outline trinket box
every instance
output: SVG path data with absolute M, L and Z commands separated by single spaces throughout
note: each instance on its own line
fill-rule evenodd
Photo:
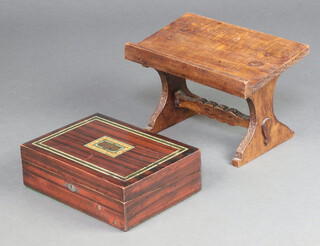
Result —
M 197 148 L 184 144 L 102 115 L 95 114 L 21 145 L 24 184 L 29 187 L 109 224 L 122 230 L 126 231 L 153 216 L 185 199 L 201 189 L 200 152 Z

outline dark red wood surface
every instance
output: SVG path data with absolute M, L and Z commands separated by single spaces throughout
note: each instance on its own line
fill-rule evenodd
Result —
M 84 160 L 88 160 L 98 166 L 116 173 L 122 176 L 126 176 L 148 165 L 149 164 L 174 152 L 176 149 L 142 137 L 138 138 L 135 134 L 125 131 L 109 125 L 106 128 L 106 124 L 98 121 L 94 121 L 45 142 L 44 143 L 49 146 L 82 159 Z M 130 145 L 134 145 L 133 149 L 122 154 L 114 158 L 85 147 L 85 144 L 89 143 L 94 140 L 106 136 L 110 137 Z
M 150 170 L 128 181 L 122 181 L 79 164 L 32 144 L 38 140 L 71 126 L 69 125 L 24 144 L 21 146 L 23 166 L 24 184 L 66 204 L 101 220 L 122 230 L 127 230 L 200 190 L 201 186 L 200 167 L 200 151 L 195 148 L 155 134 L 149 134 L 188 148 L 186 151 Z M 91 153 L 94 157 L 89 160 L 109 169 L 108 165 L 112 165 L 112 160 L 117 159 L 113 163 L 118 166 L 117 171 L 127 175 L 128 167 L 139 169 L 148 163 L 175 151 L 173 147 L 168 146 L 139 137 L 127 136 L 123 132 L 98 122 L 92 122 L 88 124 L 59 136 L 55 139 L 44 141 L 47 145 L 81 158 L 86 158 L 87 151 L 95 151 L 84 147 L 86 143 L 105 135 L 111 136 L 129 144 L 134 144 L 136 153 L 129 151 L 123 154 L 123 158 L 112 158 L 99 153 Z M 133 156 L 140 152 L 142 156 L 148 149 L 152 149 L 147 157 L 141 156 L 136 166 Z M 139 130 L 140 129 L 101 115 L 98 116 Z M 68 189 L 67 184 L 75 186 L 75 192 Z M 81 122 L 93 116 L 77 122 Z M 128 164 L 129 159 L 132 163 Z
M 86 172 L 120 186 L 125 187 L 151 174 L 156 171 L 198 150 L 196 148 L 156 134 L 154 134 L 129 124 L 99 114 L 95 114 L 74 123 L 58 129 L 26 143 L 22 145 L 22 149 L 28 149 L 35 150 L 39 155 L 44 154 L 48 158 L 52 157 L 56 160 L 62 161 L 69 165 L 73 166 Z M 65 158 L 31 144 L 41 139 L 64 129 L 78 123 L 91 118 L 97 116 L 139 131 L 148 135 L 156 137 L 187 148 L 188 150 L 158 166 L 152 170 L 146 172 L 132 179 L 125 181 L 115 179 L 112 177 L 78 164 L 71 160 Z M 58 149 L 83 160 L 88 160 L 98 166 L 100 166 L 108 170 L 117 172 L 117 174 L 128 174 L 146 166 L 156 160 L 175 151 L 172 147 L 138 136 L 126 131 L 121 131 L 109 125 L 95 121 L 59 136 L 49 141 L 45 142 L 48 146 Z M 84 147 L 85 144 L 105 135 L 115 138 L 119 138 L 119 140 L 129 144 L 134 145 L 135 148 L 115 158 L 110 157 L 91 149 Z

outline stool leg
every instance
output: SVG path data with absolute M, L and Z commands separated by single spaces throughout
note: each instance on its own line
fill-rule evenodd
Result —
M 151 117 L 148 125 L 146 128 L 148 131 L 156 133 L 184 120 L 196 114 L 194 111 L 188 109 L 182 108 L 178 108 L 175 101 L 175 95 L 174 95 L 176 91 L 181 90 L 186 94 L 191 97 L 197 97 L 188 90 L 185 79 L 157 70 L 160 76 L 162 84 L 162 93 L 159 104 Z
M 246 100 L 249 106 L 250 114 L 250 121 L 247 133 L 243 140 L 240 144 L 236 152 L 235 158 L 232 160 L 232 164 L 237 167 L 241 166 L 261 155 L 269 150 L 294 136 L 294 132 L 285 125 L 278 121 L 274 114 L 273 107 L 273 101 L 274 89 L 278 76 L 271 81 Z

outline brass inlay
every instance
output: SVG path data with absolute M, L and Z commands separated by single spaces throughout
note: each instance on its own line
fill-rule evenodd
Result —
M 110 137 L 104 136 L 89 143 L 85 145 L 87 147 L 96 151 L 107 155 L 111 157 L 116 157 L 125 152 L 134 148 L 135 147 L 117 140 Z
M 104 174 L 108 175 L 114 178 L 119 180 L 126 181 L 131 179 L 159 165 L 186 151 L 188 148 L 159 138 L 140 131 L 134 129 L 120 124 L 97 116 L 94 116 L 86 120 L 80 122 L 64 129 L 50 135 L 34 142 L 35 143 L 31 143 L 36 146 L 75 162 Z M 177 149 L 174 152 L 130 174 L 126 176 L 123 176 L 89 162 L 76 157 L 54 148 L 49 146 L 43 143 L 67 132 L 75 129 L 96 120 L 117 128 L 131 133 L 151 140 L 171 147 Z

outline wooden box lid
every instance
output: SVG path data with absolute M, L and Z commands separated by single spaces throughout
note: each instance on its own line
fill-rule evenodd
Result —
M 21 146 L 23 160 L 41 167 L 49 172 L 55 173 L 59 172 L 69 180 L 82 184 L 89 188 L 115 199 L 122 201 L 127 201 L 175 181 L 175 173 L 179 172 L 180 178 L 193 172 L 199 171 L 199 165 L 194 165 L 195 170 L 190 170 L 190 164 L 187 170 L 175 166 L 166 177 L 167 168 L 174 164 L 182 163 L 186 160 L 191 161 L 190 156 L 192 155 L 200 160 L 200 153 L 198 149 L 156 134 L 149 133 L 136 127 L 99 114 L 98 113 L 26 143 Z
M 182 16 L 170 24 L 137 44 L 130 42 L 126 44 L 125 51 L 125 55 L 126 59 L 142 64 L 144 66 L 150 67 L 221 90 L 243 98 L 247 98 L 262 86 L 297 62 L 307 54 L 309 50 L 308 45 L 303 44 L 245 28 L 190 13 L 187 13 Z

